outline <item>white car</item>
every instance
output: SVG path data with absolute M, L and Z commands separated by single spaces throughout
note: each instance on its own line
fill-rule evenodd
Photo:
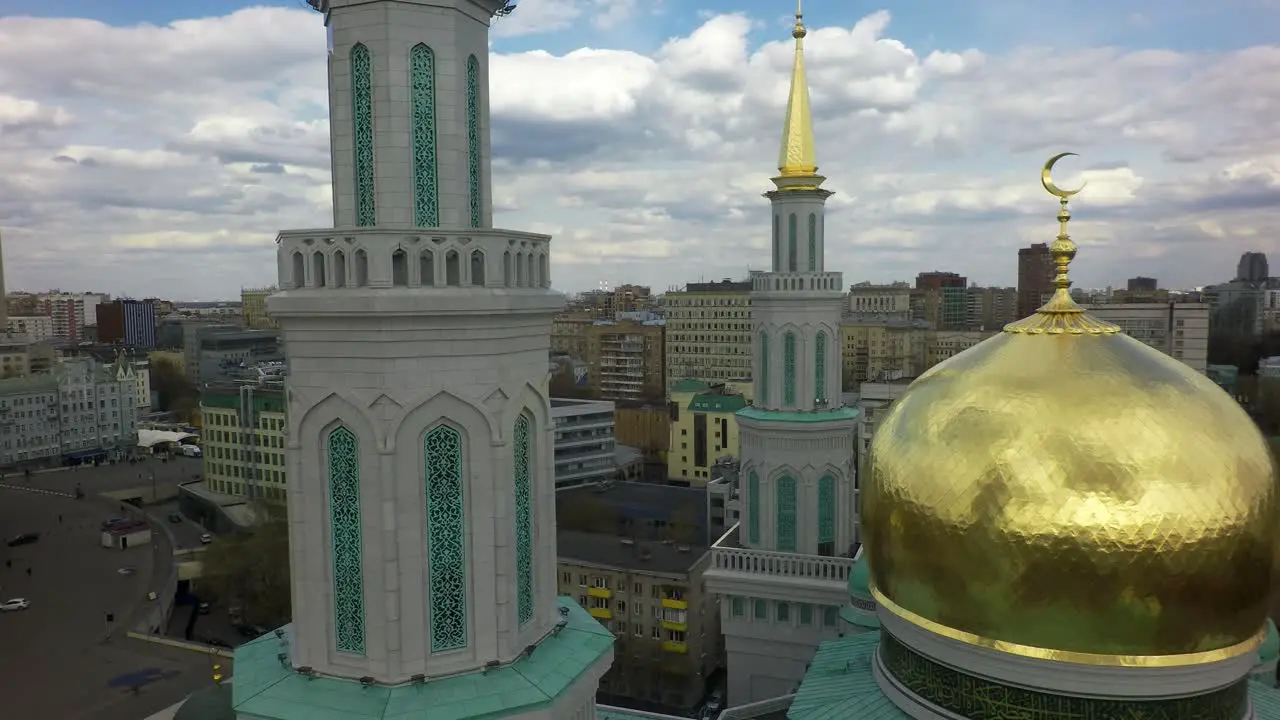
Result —
M 213 538 L 211 534 L 205 533 L 200 536 L 200 541 L 202 545 L 207 545 L 213 543 Z
M 23 598 L 13 598 L 0 603 L 0 612 L 4 612 L 24 610 L 30 608 L 30 601 Z

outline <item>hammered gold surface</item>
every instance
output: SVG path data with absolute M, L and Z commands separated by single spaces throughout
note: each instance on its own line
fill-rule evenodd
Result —
M 1046 650 L 1114 657 L 1113 665 L 1135 664 L 1131 659 L 1248 648 L 1267 615 L 1277 533 L 1275 481 L 1268 445 L 1236 402 L 1201 374 L 1123 334 L 1004 333 L 938 365 L 918 379 L 893 406 L 874 436 L 861 513 L 873 584 L 880 596 L 967 641 L 1036 656 Z

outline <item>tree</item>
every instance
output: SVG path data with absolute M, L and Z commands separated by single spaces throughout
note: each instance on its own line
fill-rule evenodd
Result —
M 276 627 L 287 623 L 291 617 L 288 525 L 285 513 L 281 506 L 263 503 L 256 506 L 257 515 L 264 519 L 249 533 L 221 537 L 201 554 L 202 572 L 200 584 L 225 605 L 239 605 L 245 623 L 267 627 Z
M 150 368 L 151 384 L 159 395 L 159 409 L 163 411 L 189 412 L 198 405 L 198 392 L 176 364 L 170 360 L 161 358 L 152 361 Z

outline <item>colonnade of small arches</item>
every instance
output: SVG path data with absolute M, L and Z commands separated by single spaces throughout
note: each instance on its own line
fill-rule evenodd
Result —
M 548 254 L 529 251 L 503 251 L 500 282 L 492 282 L 488 273 L 486 252 L 480 248 L 468 251 L 451 248 L 445 250 L 425 249 L 417 252 L 417 263 L 412 262 L 409 251 L 398 247 L 391 255 L 391 287 L 519 287 L 542 288 L 550 287 Z M 291 277 L 293 288 L 369 287 L 369 254 L 364 248 L 358 248 L 348 253 L 342 249 L 312 251 L 309 256 L 300 249 L 292 252 Z
M 770 277 L 766 276 L 754 278 L 753 289 L 760 290 L 773 290 L 777 291 L 790 290 L 840 290 L 840 279 L 835 275 L 815 277 Z

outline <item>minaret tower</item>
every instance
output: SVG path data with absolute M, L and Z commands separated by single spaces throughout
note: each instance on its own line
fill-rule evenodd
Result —
M 549 287 L 549 236 L 492 228 L 488 28 L 492 19 L 511 10 L 505 0 L 310 0 L 328 26 L 334 228 L 282 231 L 277 239 L 280 292 L 268 299 L 268 310 L 281 326 L 289 364 L 287 456 L 293 622 L 288 631 L 265 636 L 237 652 L 234 688 L 236 712 L 257 718 L 302 717 L 280 709 L 294 702 L 364 715 L 385 695 L 385 710 L 407 718 L 419 702 L 422 716 L 590 718 L 599 679 L 612 661 L 612 634 L 556 592 L 555 510 L 547 363 L 552 320 L 564 298 Z M 305 697 L 274 697 L 258 674 L 293 676 L 269 687 L 296 685 Z M 525 665 L 551 662 L 566 683 L 550 683 Z M 264 644 L 265 668 L 254 664 L 254 648 Z
M 825 179 L 818 173 L 803 50 L 806 33 L 799 3 L 792 35 L 795 40 L 794 63 L 774 190 L 765 193 L 771 202 L 772 270 L 752 274 L 754 405 L 739 412 L 743 487 L 748 507 L 739 539 L 746 547 L 804 554 L 836 555 L 845 553 L 854 539 L 855 470 L 853 461 L 856 412 L 841 405 L 840 320 L 844 302 L 842 274 L 824 269 L 824 205 L 832 192 L 821 187 Z

